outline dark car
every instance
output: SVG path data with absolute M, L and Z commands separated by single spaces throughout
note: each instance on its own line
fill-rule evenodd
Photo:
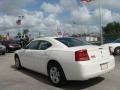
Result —
M 10 40 L 12 41 L 4 41 L 3 44 L 4 45 L 6 46 L 6 51 L 8 52 L 15 51 L 21 48 L 20 43 L 19 45 L 18 41 Z
M 2 42 L 0 42 L 0 53 L 3 55 L 5 55 L 6 51 L 6 48 L 3 44 L 2 46 Z

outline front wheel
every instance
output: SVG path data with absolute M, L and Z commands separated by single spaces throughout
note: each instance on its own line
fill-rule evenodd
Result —
M 19 57 L 17 56 L 15 56 L 15 66 L 17 69 L 21 69 L 22 68 Z
M 57 86 L 61 86 L 65 84 L 66 83 L 66 79 L 63 71 L 60 65 L 58 64 L 51 64 L 50 66 L 49 64 L 48 71 L 49 77 L 51 82 L 52 82 L 53 85 Z
M 115 48 L 114 54 L 115 53 L 116 55 L 120 55 L 120 47 L 119 47 Z

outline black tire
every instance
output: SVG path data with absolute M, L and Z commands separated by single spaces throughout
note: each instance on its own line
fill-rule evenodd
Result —
M 120 55 L 120 47 L 115 48 L 115 52 L 114 50 L 115 55 Z
M 21 69 L 22 69 L 21 63 L 19 57 L 17 56 L 15 56 L 15 67 L 20 70 Z
M 48 65 L 48 72 L 49 78 L 52 84 L 55 86 L 59 87 L 60 86 L 64 86 L 62 85 L 66 84 L 66 78 L 62 68 L 61 67 L 58 63 L 52 63 Z
M 3 52 L 2 55 L 5 55 L 5 52 Z

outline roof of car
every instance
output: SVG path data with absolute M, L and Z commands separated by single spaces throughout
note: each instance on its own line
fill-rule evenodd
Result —
M 62 37 L 43 37 L 34 39 L 35 40 L 47 39 L 51 39 L 58 38 L 64 38 Z

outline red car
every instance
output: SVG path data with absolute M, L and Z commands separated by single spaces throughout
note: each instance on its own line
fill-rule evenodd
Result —
M 6 47 L 6 51 L 9 52 L 17 50 L 21 48 L 21 45 L 17 43 L 19 42 L 15 41 L 11 40 L 12 41 L 3 41 L 3 45 L 7 46 Z

